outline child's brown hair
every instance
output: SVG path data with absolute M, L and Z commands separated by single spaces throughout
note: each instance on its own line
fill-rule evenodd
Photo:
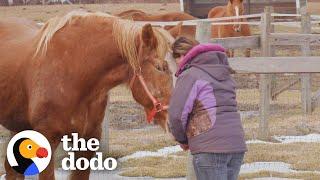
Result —
M 199 44 L 199 42 L 193 39 L 181 36 L 176 39 L 172 46 L 173 56 L 174 58 L 178 58 L 185 55 L 195 46 Z

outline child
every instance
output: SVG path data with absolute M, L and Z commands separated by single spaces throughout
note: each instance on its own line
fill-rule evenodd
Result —
M 172 48 L 174 57 L 178 66 L 178 70 L 176 74 L 178 78 L 170 103 L 169 116 L 171 132 L 184 150 L 190 150 L 193 155 L 193 162 L 196 174 L 198 180 L 237 180 L 244 155 L 247 150 L 244 138 L 244 133 L 241 122 L 240 115 L 237 111 L 237 107 L 235 87 L 235 83 L 230 75 L 233 72 L 228 63 L 224 48 L 218 45 L 210 44 L 199 44 L 197 41 L 183 37 L 179 37 L 174 43 Z

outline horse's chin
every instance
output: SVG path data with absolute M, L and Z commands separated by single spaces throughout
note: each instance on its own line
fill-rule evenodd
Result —
M 161 126 L 162 128 L 165 132 L 166 133 L 170 132 L 169 131 L 168 123 L 166 122 L 162 125 Z
M 234 31 L 238 33 L 241 32 L 241 28 L 234 28 Z
M 168 121 L 165 119 L 166 120 L 163 119 L 159 120 L 161 119 L 156 119 L 154 122 L 155 124 L 160 126 L 167 134 L 169 131 Z

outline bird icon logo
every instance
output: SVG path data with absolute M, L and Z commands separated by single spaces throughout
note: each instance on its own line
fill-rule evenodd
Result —
M 26 176 L 31 176 L 36 175 L 43 171 L 48 165 L 50 161 L 51 157 L 51 148 L 49 143 L 47 139 L 43 135 L 38 132 L 30 130 L 26 130 L 19 133 L 14 136 L 10 141 L 7 148 L 7 158 L 10 165 L 17 172 Z

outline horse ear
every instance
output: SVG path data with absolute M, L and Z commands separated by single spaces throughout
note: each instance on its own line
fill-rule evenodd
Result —
M 144 44 L 148 47 L 152 48 L 153 49 L 157 47 L 157 40 L 153 30 L 151 24 L 147 24 L 143 26 L 142 31 L 142 40 Z
M 168 30 L 171 35 L 175 38 L 179 36 L 180 35 L 181 35 L 182 26 L 183 22 L 179 22 L 177 25 L 172 28 Z

